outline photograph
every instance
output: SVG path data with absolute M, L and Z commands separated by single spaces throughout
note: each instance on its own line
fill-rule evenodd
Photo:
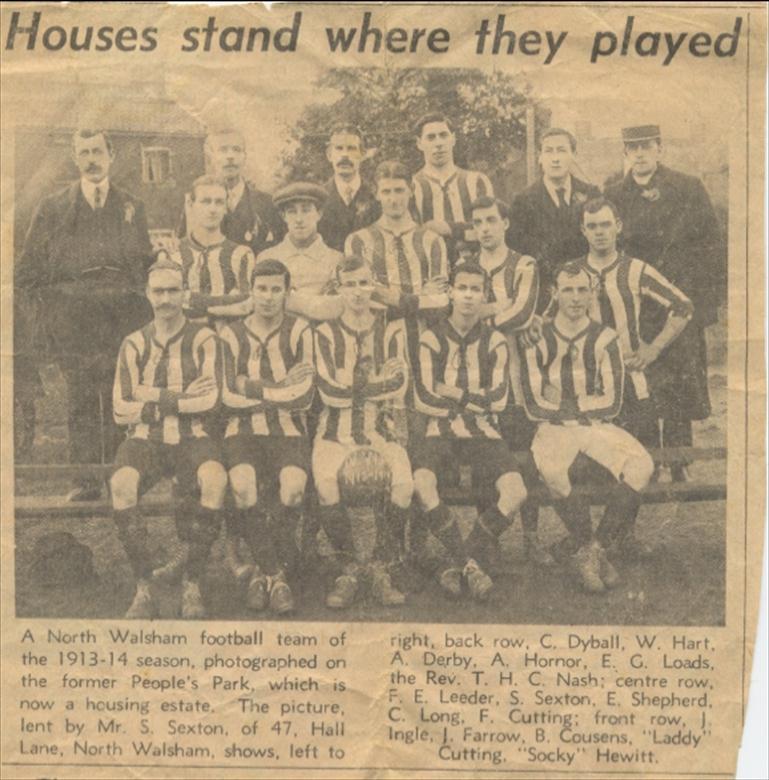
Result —
M 493 624 L 724 626 L 726 597 L 727 253 L 730 198 L 728 116 L 713 104 L 696 113 L 672 92 L 652 96 L 641 72 L 612 85 L 565 83 L 566 74 L 537 65 L 518 73 L 490 67 L 329 67 L 321 60 L 303 59 L 290 72 L 205 70 L 197 81 L 180 68 L 83 69 L 17 75 L 8 89 L 34 95 L 35 109 L 18 116 L 13 137 L 15 605 L 18 618 L 340 621 Z

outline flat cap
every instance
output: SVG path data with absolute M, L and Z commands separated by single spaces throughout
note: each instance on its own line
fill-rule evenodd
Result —
M 641 126 L 628 127 L 622 129 L 622 139 L 624 143 L 632 142 L 656 139 L 662 138 L 659 125 L 643 125 Z
M 278 189 L 273 196 L 274 205 L 279 208 L 297 200 L 309 200 L 315 202 L 318 207 L 322 206 L 326 199 L 327 195 L 323 187 L 311 182 L 293 182 Z

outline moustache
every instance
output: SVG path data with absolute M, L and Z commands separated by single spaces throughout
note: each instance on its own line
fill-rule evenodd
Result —
M 87 172 L 100 172 L 101 170 L 101 166 L 97 165 L 99 164 L 92 163 L 87 166 L 86 171 Z

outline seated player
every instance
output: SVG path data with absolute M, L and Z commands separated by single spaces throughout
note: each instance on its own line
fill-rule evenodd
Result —
M 227 213 L 227 190 L 224 182 L 207 175 L 194 180 L 189 196 L 188 214 L 190 227 L 189 234 L 179 241 L 177 258 L 183 267 L 185 291 L 185 308 L 187 316 L 194 320 L 207 321 L 218 330 L 225 322 L 242 317 L 250 311 L 251 304 L 249 282 L 255 259 L 250 248 L 226 238 L 222 230 L 223 221 Z
M 312 333 L 307 321 L 284 312 L 291 279 L 285 264 L 275 260 L 267 260 L 256 264 L 253 280 L 253 311 L 245 320 L 234 322 L 222 329 L 220 335 L 224 345 L 225 375 L 223 401 L 229 416 L 225 429 L 223 450 L 235 503 L 236 527 L 241 529 L 257 564 L 251 574 L 247 597 L 248 606 L 256 611 L 269 608 L 278 614 L 293 610 L 294 601 L 286 576 L 295 573 L 296 557 L 295 533 L 304 498 L 310 463 L 310 447 L 306 426 L 305 413 L 313 399 Z M 259 495 L 262 488 L 268 495 Z
M 217 444 L 209 437 L 208 422 L 219 398 L 221 380 L 219 347 L 215 333 L 205 325 L 189 322 L 183 314 L 184 291 L 181 268 L 175 263 L 162 259 L 148 269 L 147 295 L 155 314 L 152 322 L 124 339 L 119 354 L 114 387 L 114 412 L 117 425 L 128 425 L 128 436 L 119 447 L 110 483 L 114 522 L 137 581 L 136 593 L 126 618 L 153 618 L 156 614 L 149 583 L 152 572 L 146 521 L 138 506 L 139 497 L 164 476 L 174 476 L 187 510 L 176 515 L 179 537 L 189 542 L 185 566 L 181 613 L 183 618 L 200 618 L 206 616 L 199 587 L 211 546 L 218 535 L 227 480 Z
M 508 528 L 526 496 L 524 484 L 508 448 L 501 436 L 497 414 L 506 408 L 509 389 L 508 349 L 504 336 L 482 321 L 482 308 L 485 303 L 488 275 L 478 264 L 466 263 L 455 266 L 450 286 L 451 314 L 434 327 L 424 331 L 420 340 L 421 373 L 416 383 L 417 407 L 429 416 L 425 439 L 416 443 L 413 457 L 415 490 L 425 514 L 421 520 L 444 545 L 453 563 L 438 576 L 442 588 L 453 597 L 461 595 L 463 577 L 473 598 L 485 599 L 494 583 L 485 571 L 492 549 L 501 533 Z M 493 496 L 495 501 L 480 513 L 467 540 L 463 540 L 456 520 L 442 502 L 438 491 L 437 476 L 449 463 L 470 463 L 474 471 L 474 480 L 484 496 Z
M 361 257 L 345 257 L 337 267 L 337 282 L 344 309 L 341 317 L 318 325 L 315 336 L 316 382 L 324 405 L 313 448 L 312 461 L 314 481 L 318 495 L 320 524 L 339 557 L 342 568 L 326 601 L 329 608 L 349 607 L 357 593 L 360 571 L 355 562 L 350 518 L 340 502 L 340 470 L 348 457 L 362 448 L 374 449 L 388 465 L 391 475 L 390 505 L 377 514 L 377 537 L 372 575 L 372 592 L 379 602 L 385 605 L 403 604 L 404 596 L 392 586 L 388 567 L 395 559 L 411 502 L 413 487 L 411 468 L 407 453 L 396 441 L 387 403 L 402 398 L 408 382 L 404 329 L 401 320 L 387 322 L 384 311 L 371 309 L 371 301 L 374 285 L 371 269 Z
M 645 262 L 617 250 L 617 239 L 623 228 L 616 207 L 604 198 L 597 198 L 587 202 L 583 208 L 582 231 L 590 246 L 584 264 L 593 277 L 593 285 L 597 292 L 590 310 L 591 318 L 617 331 L 623 353 L 626 371 L 622 409 L 615 422 L 627 430 L 648 448 L 660 447 L 658 415 L 653 406 L 646 369 L 653 364 L 664 350 L 677 339 L 686 327 L 693 314 L 693 306 L 690 300 L 658 271 Z M 650 344 L 641 339 L 640 324 L 641 312 L 650 304 L 662 306 L 668 310 L 667 322 Z
M 511 389 L 507 406 L 499 415 L 500 431 L 513 452 L 529 452 L 535 429 L 523 410 L 519 376 L 519 338 L 525 334 L 535 315 L 539 291 L 537 262 L 534 258 L 511 249 L 504 242 L 509 226 L 509 212 L 506 203 L 490 197 L 483 197 L 474 201 L 471 207 L 472 223 L 480 245 L 477 261 L 489 276 L 488 302 L 484 308 L 484 313 L 489 315 L 488 323 L 505 335 L 509 348 Z M 530 499 L 521 508 L 525 550 L 528 558 L 538 564 L 545 566 L 554 564 L 552 556 L 538 540 L 538 504 Z M 529 458 L 520 469 L 529 493 L 536 484 L 537 480 L 536 468 Z
M 556 309 L 552 320 L 544 321 L 542 339 L 526 349 L 521 364 L 521 379 L 526 412 L 538 425 L 532 445 L 532 453 L 542 479 L 556 498 L 555 509 L 570 532 L 576 570 L 583 586 L 590 592 L 599 592 L 618 583 L 619 577 L 606 556 L 606 548 L 615 544 L 632 528 L 640 506 L 640 493 L 649 482 L 653 469 L 651 456 L 632 435 L 611 422 L 619 414 L 623 395 L 624 368 L 619 336 L 615 331 L 589 318 L 588 314 L 592 293 L 592 280 L 583 263 L 578 260 L 565 263 L 556 271 L 553 295 Z M 573 495 L 569 469 L 581 453 L 609 470 L 615 481 L 603 517 L 595 535 L 591 524 L 589 503 Z

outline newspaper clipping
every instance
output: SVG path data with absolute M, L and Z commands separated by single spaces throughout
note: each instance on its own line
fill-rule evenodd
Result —
M 734 777 L 747 703 L 758 606 L 764 518 L 764 156 L 767 9 L 765 3 L 257 5 L 4 3 L 0 7 L 2 75 L 2 777 L 13 778 Z

